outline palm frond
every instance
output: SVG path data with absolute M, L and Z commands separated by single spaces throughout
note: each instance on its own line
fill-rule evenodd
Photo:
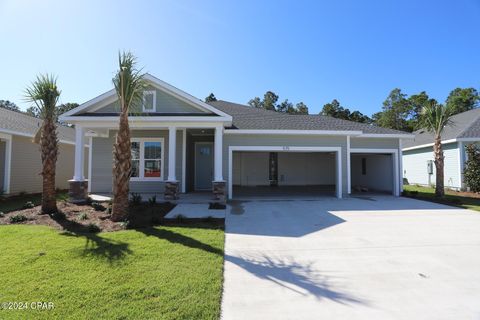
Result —
M 120 103 L 120 112 L 129 112 L 136 106 L 140 105 L 143 97 L 142 93 L 146 86 L 144 79 L 144 74 L 141 69 L 136 68 L 136 57 L 130 52 L 124 52 L 119 54 L 118 59 L 119 65 L 119 69 L 118 71 L 112 80 Z
M 25 89 L 25 100 L 28 102 L 33 102 L 39 114 L 42 119 L 51 118 L 49 117 L 55 118 L 56 114 L 56 106 L 61 92 L 58 88 L 56 82 L 57 78 L 53 75 L 45 74 L 41 74 L 37 76 L 36 81 L 33 81 L 31 85 Z
M 434 100 L 431 100 L 422 110 L 421 119 L 421 123 L 422 127 L 436 135 L 440 135 L 446 126 L 451 123 L 451 119 L 452 113 L 449 107 L 444 106 L 438 103 Z

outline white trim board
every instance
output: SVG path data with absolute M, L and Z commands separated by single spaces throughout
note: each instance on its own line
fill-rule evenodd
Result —
M 140 144 L 139 173 L 139 177 L 130 177 L 130 182 L 135 182 L 142 181 L 140 182 L 159 181 L 164 181 L 164 177 L 165 159 L 164 155 L 165 145 L 164 141 L 166 140 L 162 137 L 156 138 L 131 138 L 131 142 L 139 142 Z M 161 165 L 160 169 L 161 171 L 160 177 L 146 177 L 148 178 L 142 177 L 144 174 L 145 157 L 144 156 L 145 149 L 144 144 L 146 142 L 161 142 Z
M 4 188 L 3 192 L 8 195 L 10 192 L 11 171 L 12 141 L 12 135 L 0 133 L 0 139 L 5 140 L 6 143 L 5 148 L 5 154 L 4 175 Z
M 228 151 L 228 198 L 232 200 L 233 194 L 233 152 L 240 151 L 274 152 L 336 152 L 336 197 L 340 199 L 342 198 L 342 154 L 341 147 L 305 147 L 283 146 L 229 146 Z
M 256 134 L 279 135 L 325 135 L 344 136 L 348 136 L 352 135 L 354 136 L 362 134 L 362 131 L 357 131 L 323 130 L 267 130 L 259 129 L 261 130 L 251 129 L 226 129 L 223 134 L 228 134 L 232 135 L 239 134 Z
M 399 196 L 401 187 L 400 188 L 399 176 L 400 164 L 399 164 L 401 160 L 398 155 L 399 153 L 397 149 L 381 149 L 361 148 L 351 148 L 350 153 L 380 154 L 392 154 L 393 169 L 394 177 L 394 184 L 393 193 L 395 196 Z M 347 178 L 348 184 L 351 185 L 351 174 Z

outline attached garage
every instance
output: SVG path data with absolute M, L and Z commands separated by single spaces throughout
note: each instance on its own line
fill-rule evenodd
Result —
M 341 171 L 339 170 L 341 154 L 340 148 L 304 147 L 290 147 L 286 150 L 281 147 L 243 147 L 231 147 L 230 153 L 231 169 L 229 183 L 230 194 L 232 198 L 245 197 L 264 197 L 305 196 L 309 197 L 324 196 L 334 196 L 341 197 Z
M 351 193 L 371 192 L 378 193 L 387 193 L 396 195 L 399 193 L 398 168 L 398 156 L 397 150 L 371 150 L 351 149 L 350 161 Z

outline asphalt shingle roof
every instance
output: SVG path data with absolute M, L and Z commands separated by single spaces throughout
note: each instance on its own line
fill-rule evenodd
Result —
M 33 137 L 37 132 L 41 126 L 43 120 L 18 112 L 9 110 L 4 108 L 0 108 L 0 131 L 5 130 L 22 133 Z M 66 127 L 61 125 L 57 125 L 57 131 L 59 140 L 71 142 L 75 142 L 75 132 L 73 128 Z
M 382 134 L 408 134 L 406 132 L 378 127 L 373 125 L 365 124 L 334 118 L 329 116 L 317 115 L 291 115 L 252 107 L 240 104 L 220 100 L 208 103 L 218 109 L 232 116 L 233 120 L 233 128 L 240 129 L 289 130 L 326 130 L 349 131 L 362 131 L 363 133 Z
M 460 138 L 480 138 L 480 108 L 478 108 L 455 115 L 451 118 L 451 124 L 445 127 L 442 134 L 442 141 Z M 414 132 L 415 138 L 416 139 L 405 141 L 402 147 L 407 148 L 422 145 L 433 143 L 434 137 L 433 133 L 429 132 L 424 129 L 421 129 Z

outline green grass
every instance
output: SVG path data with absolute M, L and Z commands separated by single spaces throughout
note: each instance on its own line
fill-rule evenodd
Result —
M 222 228 L 199 223 L 194 225 L 184 226 L 159 227 L 97 234 L 79 234 L 63 233 L 45 226 L 10 225 L 0 227 L 0 302 L 17 301 L 45 301 L 54 303 L 54 310 L 0 310 L 0 319 L 188 319 L 219 319 L 222 281 L 224 232 Z
M 403 190 L 407 191 L 406 196 L 439 203 L 460 207 L 473 210 L 480 211 L 480 198 L 470 197 L 465 196 L 458 194 L 454 191 L 446 191 L 444 199 L 440 199 L 436 198 L 434 192 L 434 188 L 418 186 L 410 185 L 405 185 Z M 419 192 L 415 195 L 410 192 Z
M 30 201 L 34 203 L 34 205 L 41 205 L 41 194 L 25 194 L 23 195 L 18 195 L 4 198 L 0 198 L 0 212 L 6 213 L 12 211 L 21 210 L 26 202 Z M 68 192 L 64 191 L 57 192 L 57 200 L 64 200 L 68 199 Z

